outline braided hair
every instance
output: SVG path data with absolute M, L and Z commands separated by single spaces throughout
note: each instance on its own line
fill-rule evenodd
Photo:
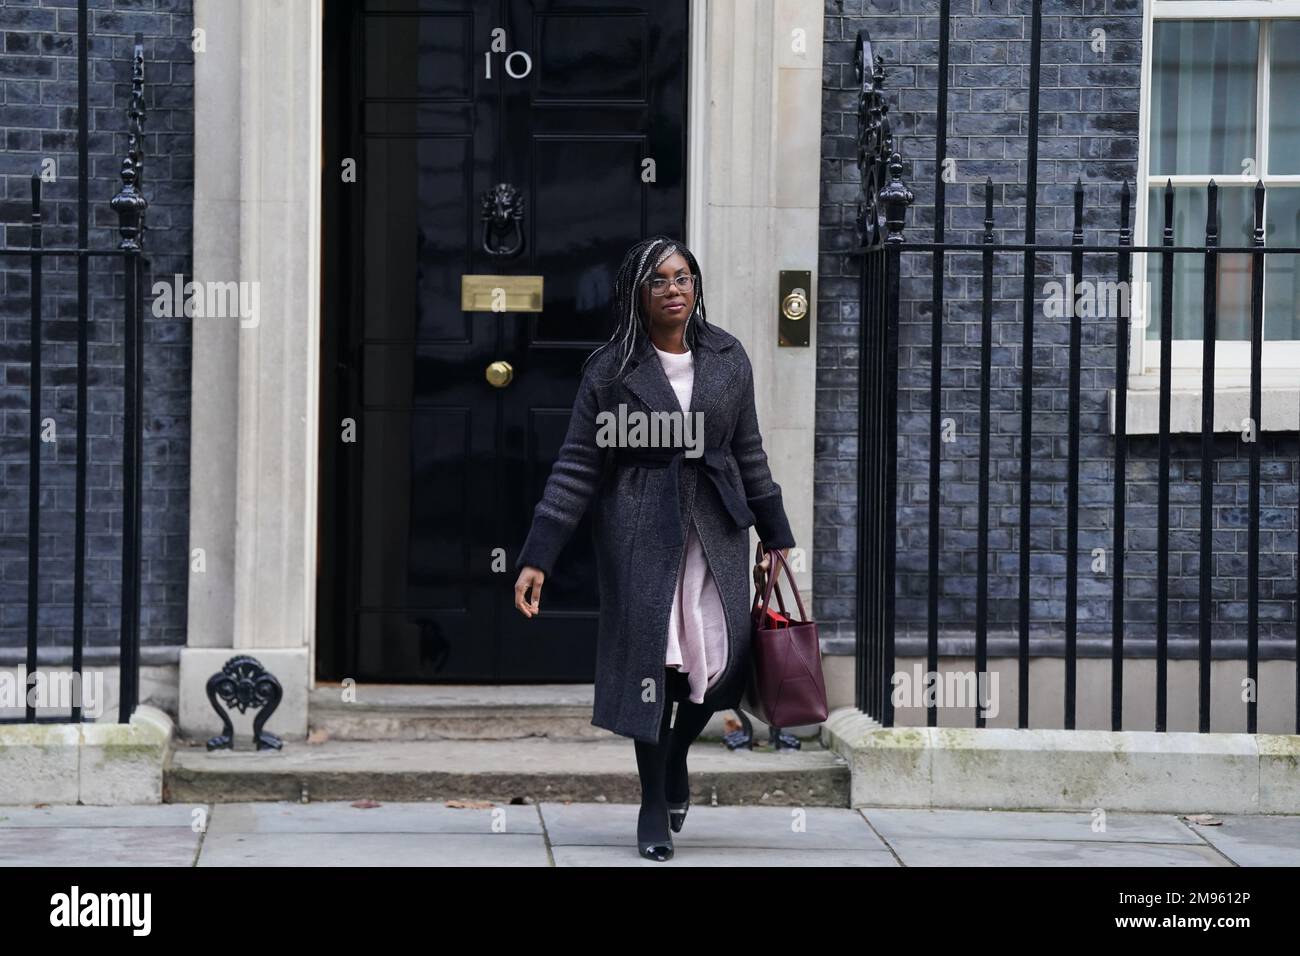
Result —
M 689 270 L 696 278 L 694 309 L 687 319 L 684 335 L 687 348 L 693 351 L 701 335 L 708 335 L 712 328 L 707 322 L 704 299 L 703 280 L 696 257 L 684 243 L 666 235 L 656 235 L 634 244 L 626 253 L 616 278 L 612 305 L 614 329 L 609 341 L 597 348 L 583 363 L 583 367 L 603 349 L 612 348 L 618 351 L 619 363 L 613 377 L 617 378 L 642 340 L 648 336 L 648 319 L 641 310 L 639 293 L 642 283 L 653 277 L 659 266 L 676 251 L 687 261 Z

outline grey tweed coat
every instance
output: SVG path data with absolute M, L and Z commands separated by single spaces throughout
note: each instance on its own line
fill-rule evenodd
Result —
M 514 567 L 535 566 L 549 577 L 558 556 L 587 508 L 591 506 L 600 605 L 592 724 L 640 740 L 655 742 L 666 698 L 663 682 L 669 617 L 685 542 L 681 531 L 693 521 L 724 606 L 729 653 L 724 671 L 706 694 L 703 704 L 713 710 L 736 708 L 747 683 L 750 661 L 750 620 L 752 564 L 748 526 L 753 525 L 766 548 L 794 547 L 779 485 L 773 481 L 757 423 L 752 366 L 743 346 L 729 333 L 712 325 L 696 344 L 691 412 L 703 412 L 705 457 L 683 459 L 675 469 L 630 463 L 623 449 L 598 447 L 596 414 L 626 405 L 626 411 L 681 412 L 680 405 L 649 339 L 645 335 L 616 379 L 617 354 L 608 346 L 589 361 L 580 384 L 568 430 Z M 671 511 L 673 474 L 677 474 L 680 528 Z

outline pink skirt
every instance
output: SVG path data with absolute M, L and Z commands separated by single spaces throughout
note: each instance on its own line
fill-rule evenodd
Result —
M 720 676 L 726 664 L 728 651 L 725 615 L 720 596 L 694 525 L 691 521 L 687 533 L 685 557 L 680 568 L 673 608 L 669 620 L 667 649 L 665 663 L 667 667 L 676 667 L 688 677 L 689 699 L 698 704 L 702 702 L 706 691 Z

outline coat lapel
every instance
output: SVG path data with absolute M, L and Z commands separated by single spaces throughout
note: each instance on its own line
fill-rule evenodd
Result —
M 732 340 L 721 342 L 714 336 L 701 336 L 694 351 L 694 380 L 692 391 L 690 412 L 708 413 L 716 403 L 729 381 L 737 365 L 728 353 Z M 624 375 L 624 383 L 653 411 L 683 411 L 649 337 L 642 336 L 633 357 L 636 366 Z
M 695 363 L 695 376 L 692 395 L 691 411 L 704 413 L 706 417 L 725 390 L 735 370 L 738 366 L 728 351 L 735 340 L 729 338 L 724 342 L 720 342 L 719 337 L 709 336 L 707 342 L 702 339 L 696 350 Z
M 682 411 L 680 404 L 648 336 L 641 336 L 632 359 L 636 366 L 624 374 L 624 384 L 646 404 L 650 411 Z

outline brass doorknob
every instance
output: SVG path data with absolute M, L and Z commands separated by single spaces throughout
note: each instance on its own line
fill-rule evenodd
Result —
M 799 320 L 805 317 L 808 311 L 808 299 L 802 288 L 795 288 L 782 300 L 782 312 L 788 320 Z
M 513 379 L 513 368 L 509 362 L 502 360 L 498 360 L 490 363 L 486 370 L 486 379 L 492 386 L 500 388 L 507 386 Z

